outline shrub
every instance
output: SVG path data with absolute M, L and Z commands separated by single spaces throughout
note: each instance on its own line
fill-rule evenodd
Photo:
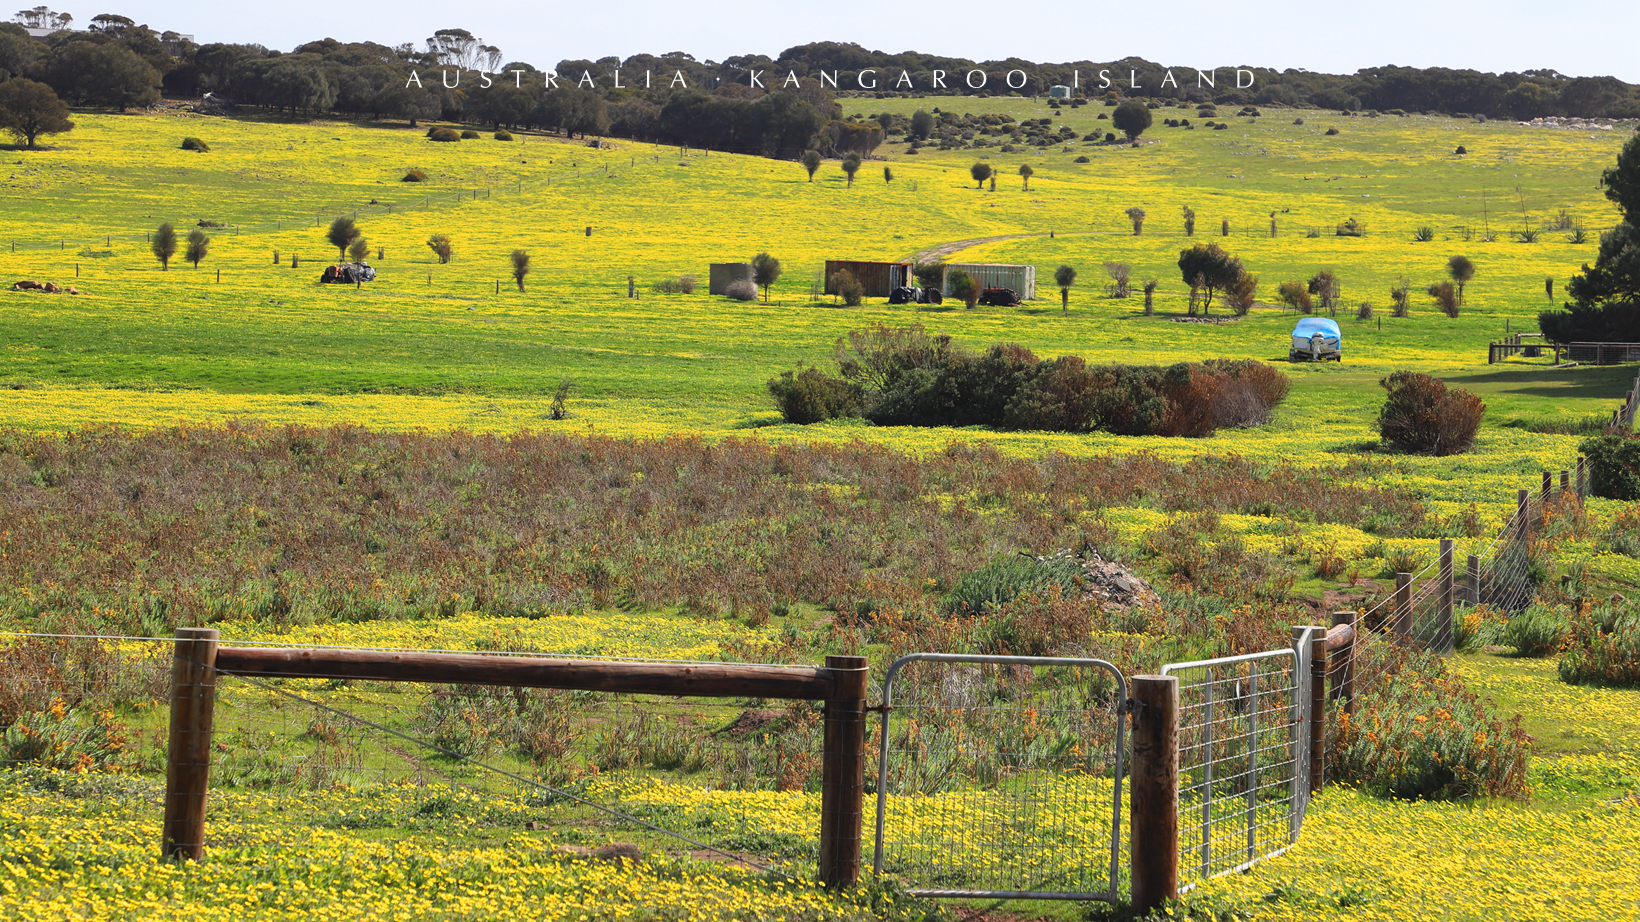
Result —
M 1591 493 L 1597 497 L 1629 501 L 1640 500 L 1640 434 L 1609 434 L 1585 440 L 1579 446 L 1580 452 L 1587 456 Z
M 199 138 L 190 136 L 183 139 L 179 149 L 200 152 L 210 152 L 210 147 L 206 142 Z
M 494 140 L 508 142 L 513 141 L 514 137 L 511 133 L 505 130 L 497 130 L 493 135 Z
M 563 378 L 557 388 L 549 408 L 548 418 L 557 421 L 569 419 L 572 414 L 567 409 L 567 399 L 573 389 L 574 383 L 572 379 Z
M 1400 450 L 1442 456 L 1466 452 L 1472 447 L 1485 407 L 1479 398 L 1464 389 L 1448 389 L 1443 381 L 1420 372 L 1396 371 L 1379 382 L 1389 392 L 1378 419 L 1379 431 L 1384 440 Z
M 977 303 L 980 292 L 979 287 L 971 275 L 964 270 L 958 269 L 953 269 L 946 274 L 945 281 L 951 296 L 962 300 L 968 309 L 972 309 Z
M 1504 627 L 1501 639 L 1503 644 L 1515 648 L 1517 655 L 1525 657 L 1541 657 L 1551 655 L 1560 651 L 1568 639 L 1571 626 L 1566 609 L 1534 603 L 1511 618 Z
M 767 382 L 767 386 L 784 420 L 789 423 L 805 425 L 830 419 L 861 416 L 863 388 L 856 382 L 830 377 L 816 368 L 810 367 L 795 372 L 787 371 Z
M 695 275 L 685 274 L 666 279 L 656 283 L 652 288 L 655 292 L 670 294 L 692 294 L 698 285 Z
M 456 142 L 462 140 L 462 135 L 453 129 L 447 128 L 436 128 L 429 131 L 428 137 L 430 140 L 438 142 Z
M 1091 162 L 1090 158 L 1085 155 L 1076 157 L 1073 162 L 1081 164 Z
M 437 255 L 441 264 L 447 264 L 453 256 L 453 243 L 447 235 L 441 234 L 435 234 L 430 237 L 427 244 Z
M 1370 302 L 1362 301 L 1358 307 L 1356 316 L 1358 320 L 1371 320 L 1374 316 L 1374 308 Z
M 1326 136 L 1335 136 L 1339 134 L 1338 128 L 1333 127 L 1329 127 L 1324 134 Z
M 1452 283 L 1445 281 L 1429 285 L 1426 292 L 1436 303 L 1441 312 L 1455 319 L 1459 314 L 1460 309 L 1458 291 Z
M 1433 228 L 1429 226 L 1421 226 L 1414 232 L 1413 239 L 1416 242 L 1428 242 L 1434 240 L 1435 236 L 1435 232 Z
M 753 301 L 759 296 L 755 283 L 748 279 L 741 279 L 730 283 L 725 289 L 725 296 L 738 301 Z
M 1026 595 L 1045 598 L 1053 594 L 1068 596 L 1080 589 L 1082 566 L 1078 559 L 1068 553 L 1039 558 L 1022 554 L 1009 554 L 996 558 L 980 569 L 966 573 L 957 579 L 945 601 L 946 609 L 955 614 L 986 615 Z
M 858 306 L 862 303 L 864 295 L 864 286 L 853 273 L 845 268 L 834 273 L 829 280 L 828 287 L 841 296 L 846 306 Z
M 460 138 L 464 140 L 471 139 L 478 139 L 482 136 L 475 130 L 467 129 L 461 131 Z
M 1283 303 L 1294 308 L 1302 313 L 1309 314 L 1313 312 L 1313 304 L 1311 296 L 1304 283 L 1296 281 L 1287 281 L 1280 284 L 1277 290 L 1277 299 Z
M 1631 557 L 1640 558 L 1640 505 L 1618 511 L 1609 530 L 1603 538 L 1604 547 L 1612 553 Z
M 426 172 L 418 168 L 412 168 L 402 177 L 401 181 L 406 182 L 423 182 L 427 180 L 427 176 Z
M 1606 606 L 1572 616 L 1565 651 L 1558 665 L 1561 680 L 1570 684 L 1594 684 L 1618 687 L 1640 688 L 1640 608 L 1631 603 L 1624 606 Z
M 1342 224 L 1335 226 L 1335 236 L 1358 237 L 1363 237 L 1366 233 L 1366 225 L 1355 218 L 1351 217 Z

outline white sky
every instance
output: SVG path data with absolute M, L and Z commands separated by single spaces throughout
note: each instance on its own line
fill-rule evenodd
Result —
M 1133 54 L 1171 66 L 1208 68 L 1244 65 L 1345 73 L 1376 65 L 1439 66 L 1497 72 L 1550 68 L 1575 76 L 1609 75 L 1639 84 L 1640 3 L 1629 0 L 1367 0 L 1361 3 L 1332 0 L 1178 0 L 1144 5 L 1061 0 L 1016 4 L 951 0 L 938 4 L 869 0 L 771 3 L 767 0 L 613 0 L 606 2 L 523 3 L 511 0 L 458 4 L 428 0 L 355 0 L 206 3 L 157 0 L 99 0 L 99 6 L 51 5 L 74 16 L 79 28 L 100 12 L 117 12 L 158 29 L 193 34 L 197 42 L 253 42 L 287 51 L 305 41 L 331 37 L 343 41 L 414 42 L 419 49 L 436 28 L 464 28 L 504 51 L 506 58 L 547 68 L 564 59 L 685 51 L 703 60 L 757 52 L 773 57 L 786 48 L 813 41 L 852 41 L 883 52 L 917 51 L 982 60 L 1016 56 L 1033 61 L 1112 60 Z

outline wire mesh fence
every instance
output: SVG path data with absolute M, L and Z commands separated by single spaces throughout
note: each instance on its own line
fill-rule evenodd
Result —
M 1285 851 L 1297 838 L 1308 797 L 1308 741 L 1304 731 L 1308 718 L 1308 631 L 1296 647 L 1240 656 L 1165 665 L 1160 674 L 1179 678 L 1179 878 L 1181 892 L 1218 875 L 1239 871 Z
M 542 830 L 553 845 L 573 854 L 608 849 L 617 837 L 656 850 L 774 871 L 812 865 L 820 849 L 821 710 L 817 702 L 651 696 L 533 688 L 364 681 L 345 677 L 273 679 L 217 674 L 208 762 L 210 781 L 203 845 L 208 852 L 303 847 L 317 830 L 350 830 L 377 837 L 411 837 L 431 831 L 485 836 Z M 0 766 L 12 781 L 30 778 L 129 810 L 134 821 L 156 820 L 165 786 L 173 639 L 9 635 L 0 638 L 0 719 L 6 728 Z
M 895 661 L 884 678 L 882 734 L 878 741 L 875 871 L 895 875 L 911 893 L 932 896 L 1071 898 L 1116 901 L 1126 888 L 1122 830 L 1126 681 L 1115 667 L 1102 660 L 912 654 Z

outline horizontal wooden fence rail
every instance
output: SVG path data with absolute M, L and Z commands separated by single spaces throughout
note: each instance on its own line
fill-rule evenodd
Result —
M 179 628 L 173 662 L 173 688 L 162 848 L 168 858 L 202 859 L 217 674 L 266 679 L 314 678 L 488 685 L 689 697 L 743 697 L 825 701 L 819 873 L 826 884 L 855 884 L 859 874 L 868 660 L 857 656 L 827 656 L 824 667 L 790 667 L 736 664 L 574 660 L 539 657 L 351 649 L 222 647 L 215 628 Z
M 731 664 L 598 661 L 470 654 L 364 650 L 218 647 L 215 664 L 218 673 L 263 678 L 334 678 L 529 687 L 676 696 L 717 697 L 757 697 L 800 700 L 826 700 L 837 690 L 836 671 L 822 667 L 789 667 Z

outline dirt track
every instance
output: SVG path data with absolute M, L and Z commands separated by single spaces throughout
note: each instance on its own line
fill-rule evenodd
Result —
M 944 243 L 918 251 L 902 260 L 914 263 L 920 263 L 949 256 L 963 249 L 984 243 L 1021 238 L 1050 236 L 1049 234 L 1013 234 L 971 239 Z

